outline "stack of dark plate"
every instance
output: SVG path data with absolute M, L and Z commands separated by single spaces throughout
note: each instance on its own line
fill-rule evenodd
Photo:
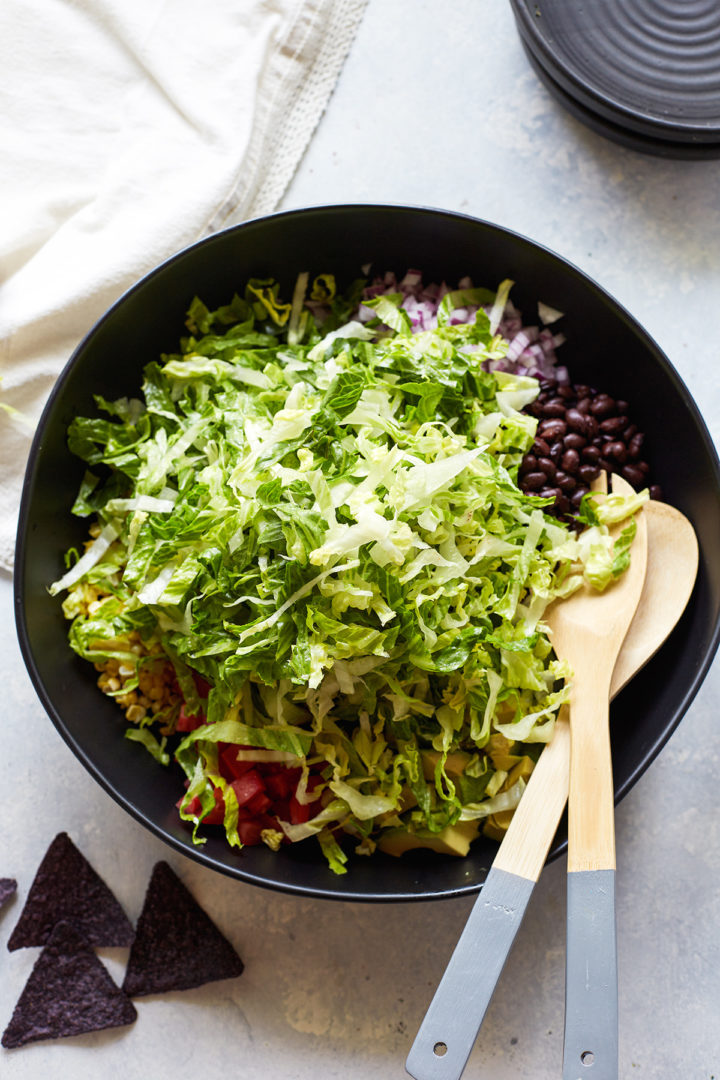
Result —
M 510 0 L 520 36 L 531 63 L 544 84 L 569 111 L 599 133 L 633 149 L 667 157 L 694 159 L 720 158 L 720 0 Z

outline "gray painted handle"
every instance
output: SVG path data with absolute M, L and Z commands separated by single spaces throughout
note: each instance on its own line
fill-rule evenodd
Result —
M 566 995 L 563 1080 L 618 1080 L 618 1000 L 615 898 L 615 870 L 594 870 L 569 872 L 567 880 L 567 924 Z
M 471 912 L 406 1060 L 406 1071 L 417 1080 L 459 1080 L 473 1046 L 494 990 L 525 912 L 535 882 L 503 870 L 491 869 Z

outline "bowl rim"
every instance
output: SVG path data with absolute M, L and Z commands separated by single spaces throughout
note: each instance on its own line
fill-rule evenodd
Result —
M 16 630 L 23 659 L 38 697 L 59 734 L 90 775 L 114 801 L 154 835 L 188 858 L 246 884 L 309 898 L 359 902 L 414 902 L 456 898 L 477 894 L 485 881 L 408 893 L 343 890 L 272 880 L 244 869 L 240 860 L 235 866 L 217 860 L 200 846 L 188 846 L 135 806 L 92 761 L 80 741 L 73 736 L 45 688 L 31 645 L 24 607 L 24 588 L 26 576 L 26 540 L 29 524 L 29 508 L 47 421 L 77 360 L 107 320 L 132 295 L 173 264 L 192 255 L 195 250 L 221 240 L 226 236 L 273 221 L 316 213 L 320 215 L 375 212 L 424 215 L 469 223 L 504 235 L 541 252 L 576 276 L 623 320 L 665 370 L 696 425 L 711 462 L 716 486 L 720 491 L 720 460 L 707 426 L 697 404 L 669 358 L 641 324 L 611 293 L 569 259 L 526 235 L 497 223 L 462 212 L 432 206 L 381 202 L 354 202 L 346 203 L 321 203 L 281 210 L 251 218 L 208 235 L 176 251 L 137 279 L 97 318 L 73 350 L 49 393 L 35 432 L 26 465 L 16 535 L 13 589 Z M 702 662 L 695 668 L 675 712 L 674 720 L 654 738 L 627 778 L 616 787 L 615 804 L 625 796 L 665 746 L 690 706 L 706 676 L 720 644 L 720 612 Z M 553 862 L 567 851 L 566 839 L 549 851 L 547 863 Z

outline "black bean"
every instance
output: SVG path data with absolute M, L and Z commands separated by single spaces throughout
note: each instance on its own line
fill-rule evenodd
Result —
M 649 494 L 651 499 L 658 501 L 662 501 L 662 491 L 659 485 L 654 484 L 649 486 Z
M 530 452 L 525 456 L 518 472 L 522 488 L 555 499 L 550 512 L 567 519 L 572 528 L 580 527 L 571 519 L 572 507 L 578 506 L 586 490 L 602 469 L 609 473 L 620 472 L 636 489 L 645 486 L 650 473 L 649 465 L 641 459 L 644 436 L 628 417 L 629 403 L 587 385 L 542 378 L 538 398 L 525 410 L 539 419 L 535 441 Z M 654 484 L 652 490 L 659 494 L 660 488 Z
M 589 485 L 595 480 L 600 473 L 600 469 L 598 466 L 590 464 L 581 464 L 578 470 L 578 475 L 580 479 L 584 484 Z
M 564 436 L 567 429 L 564 419 L 554 418 L 552 419 L 544 419 L 538 426 L 538 435 L 547 441 L 552 442 Z
M 633 488 L 638 489 L 642 487 L 644 482 L 644 475 L 635 464 L 631 465 L 626 465 L 622 468 L 621 473 L 622 477 L 630 483 Z
M 585 434 L 586 421 L 586 417 L 575 408 L 571 408 L 567 410 L 565 419 L 568 426 L 571 430 L 581 434 Z
M 539 471 L 535 471 L 527 474 L 523 478 L 523 485 L 524 489 L 533 491 L 538 490 L 546 485 L 547 479 L 544 473 Z
M 563 402 L 558 403 L 550 401 L 541 406 L 541 415 L 545 418 L 551 418 L 556 419 L 564 417 L 566 408 Z
M 628 424 L 628 420 L 627 416 L 615 416 L 602 421 L 599 426 L 599 430 L 604 434 L 616 436 L 620 434 Z
M 561 467 L 564 472 L 572 474 L 576 473 L 580 464 L 580 457 L 577 450 L 571 448 L 571 449 L 566 450 L 561 459 Z
M 619 440 L 607 443 L 604 449 L 605 456 L 620 465 L 624 464 L 627 454 L 625 444 Z
M 585 418 L 585 423 L 584 434 L 591 441 L 598 433 L 598 422 L 593 416 L 588 414 Z
M 639 456 L 641 452 L 644 439 L 644 434 L 638 431 L 630 440 L 627 446 L 627 454 L 631 461 L 636 460 Z
M 610 416 L 616 411 L 616 403 L 608 394 L 600 393 L 593 401 L 590 408 L 592 415 L 601 420 Z

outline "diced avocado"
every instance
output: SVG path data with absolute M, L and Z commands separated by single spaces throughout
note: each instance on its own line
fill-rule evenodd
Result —
M 520 761 L 510 770 L 504 789 L 510 789 L 519 779 L 528 780 L 534 768 L 535 762 L 528 755 L 521 757 Z
M 502 811 L 486 818 L 483 829 L 484 834 L 490 838 L 499 842 L 502 842 L 513 815 L 513 811 Z
M 485 835 L 502 843 L 502 841 L 514 814 L 514 810 L 499 811 L 485 819 L 483 830 Z M 500 790 L 504 791 L 508 790 L 521 778 L 527 781 L 532 772 L 535 762 L 527 755 L 522 757 L 510 772 Z
M 464 771 L 472 755 L 462 751 L 456 751 L 448 754 L 445 765 L 445 770 L 448 775 L 460 776 Z M 435 750 L 422 749 L 421 754 L 424 776 L 426 780 L 434 779 L 436 765 L 441 758 L 441 754 Z
M 438 833 L 412 833 L 405 829 L 389 829 L 383 832 L 378 840 L 377 845 L 380 850 L 391 855 L 400 856 L 406 851 L 419 848 L 430 849 L 439 853 L 460 856 L 467 855 L 471 842 L 478 836 L 479 821 L 465 821 L 448 826 Z

